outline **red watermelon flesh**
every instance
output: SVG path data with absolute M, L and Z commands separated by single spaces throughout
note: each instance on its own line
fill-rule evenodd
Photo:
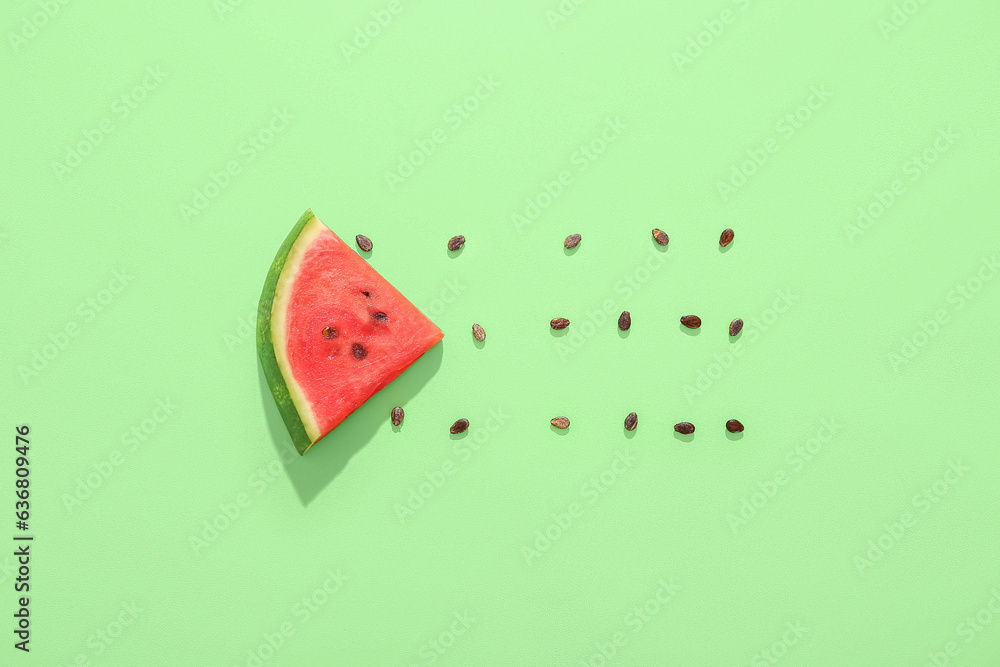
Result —
M 374 394 L 386 386 L 443 337 L 443 332 L 340 238 L 313 216 L 300 229 L 289 249 L 283 248 L 285 256 L 271 299 L 269 326 L 272 351 L 290 400 L 309 442 L 296 443 L 301 453 L 333 429 Z M 281 409 L 282 391 L 272 391 Z M 295 441 L 295 429 L 289 428 Z M 289 420 L 282 410 L 287 425 Z

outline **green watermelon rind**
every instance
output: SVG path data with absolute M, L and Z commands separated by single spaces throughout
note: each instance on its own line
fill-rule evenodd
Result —
M 279 249 L 268 272 L 259 303 L 256 328 L 257 349 L 264 373 L 278 409 L 296 449 L 302 456 L 314 443 L 309 436 L 290 394 L 275 353 L 270 325 L 273 302 L 277 284 L 285 265 L 289 252 L 305 226 L 315 217 L 311 209 L 307 209 L 292 229 Z

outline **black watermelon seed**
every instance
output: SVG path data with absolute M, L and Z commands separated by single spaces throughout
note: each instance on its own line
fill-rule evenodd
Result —
M 392 409 L 391 414 L 391 422 L 394 426 L 398 426 L 402 423 L 404 416 L 404 412 L 401 407 L 397 406 Z
M 693 329 L 699 328 L 701 325 L 701 320 L 698 316 L 694 315 L 687 316 L 683 316 L 680 321 L 685 327 Z
M 744 325 L 743 319 L 738 318 L 734 319 L 730 325 L 729 332 L 730 336 L 733 337 L 737 336 L 741 331 Z
M 635 412 L 631 412 L 626 418 L 624 424 L 626 430 L 630 431 L 634 431 L 637 426 L 637 415 Z
M 619 318 L 618 322 L 618 326 L 621 331 L 625 331 L 629 330 L 631 325 L 631 321 L 630 312 L 626 310 L 622 312 Z
M 372 318 L 377 322 L 382 323 L 389 321 L 389 317 L 386 313 L 379 311 L 381 312 L 376 312 L 372 314 Z
M 739 420 L 732 419 L 727 421 L 726 426 L 727 430 L 731 433 L 736 433 L 744 431 L 744 426 Z
M 362 344 L 358 343 L 354 343 L 352 346 L 352 352 L 354 357 L 359 360 L 364 359 L 368 355 L 368 351 L 366 349 Z
M 694 425 L 688 422 L 682 422 L 675 425 L 674 430 L 679 433 L 685 435 L 693 434 L 695 431 Z
M 468 429 L 470 420 L 463 418 L 456 421 L 450 428 L 450 433 L 455 434 L 461 433 Z
M 373 246 L 372 241 L 367 237 L 363 235 L 359 234 L 356 237 L 356 242 L 359 248 L 363 251 L 367 252 L 372 250 Z

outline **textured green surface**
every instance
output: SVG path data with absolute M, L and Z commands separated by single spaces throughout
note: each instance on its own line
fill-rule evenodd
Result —
M 293 444 L 300 455 L 305 453 L 313 443 L 307 434 L 289 392 L 274 352 L 270 326 L 271 310 L 277 283 L 284 267 L 287 256 L 298 236 L 307 223 L 315 217 L 311 209 L 307 209 L 289 233 L 277 253 L 268 271 L 260 299 L 256 321 L 256 337 L 258 356 L 265 377 L 283 421 L 287 428 Z
M 7 450 L 0 453 L 0 540 L 13 532 L 13 424 L 30 422 L 33 435 L 34 624 L 38 643 L 29 657 L 0 644 L 0 664 L 71 665 L 81 653 L 94 665 L 244 667 L 269 637 L 279 645 L 263 666 L 597 666 L 618 666 L 922 667 L 951 646 L 950 667 L 992 667 L 1000 654 L 997 553 L 1000 278 L 988 264 L 1000 258 L 999 2 L 929 1 L 884 29 L 904 0 L 643 2 L 586 0 L 561 22 L 558 2 L 408 2 L 380 29 L 389 1 L 288 3 L 157 0 L 139 3 L 68 2 L 16 51 L 9 40 L 48 0 L 13 0 L 0 7 L 1 154 L 0 203 L 0 427 Z M 255 323 L 262 279 L 288 224 L 308 205 L 345 240 L 362 232 L 375 243 L 367 261 L 445 332 L 445 338 L 302 457 L 293 448 L 256 358 Z M 108 117 L 113 128 L 69 175 L 52 167 Z M 13 549 L 0 549 L 0 612 L 13 621 Z M 143 610 L 103 651 L 87 643 L 134 602 Z M 719 187 L 749 159 L 751 175 L 724 198 Z M 100 483 L 79 506 L 65 502 L 93 474 Z M 400 162 L 422 147 L 433 152 L 401 177 Z M 702 317 L 701 333 L 689 334 L 677 320 L 688 313 Z M 133 108 L 119 99 L 146 80 L 150 86 Z M 747 322 L 738 347 L 726 330 L 734 316 Z M 699 40 L 707 44 L 689 65 L 674 59 Z M 452 438 L 447 428 L 461 416 L 472 423 L 466 435 Z M 697 425 L 690 442 L 671 431 L 679 420 Z M 613 325 L 627 307 L 634 323 L 625 337 Z M 739 440 L 725 434 L 730 417 L 747 425 Z M 650 237 L 653 226 L 670 234 L 665 252 Z M 387 418 L 396 404 L 407 412 L 398 431 Z M 445 249 L 456 233 L 469 239 L 460 254 Z M 726 253 L 717 244 L 726 226 L 737 235 Z M 562 335 L 547 326 L 559 315 L 573 322 Z M 634 409 L 640 424 L 630 437 L 622 421 Z M 557 414 L 572 419 L 566 432 L 548 425 Z M 569 254 L 561 244 L 573 232 L 584 238 Z M 471 336 L 474 321 L 488 332 L 481 346 Z M 19 376 L 45 350 L 37 375 Z M 326 601 L 309 612 L 304 596 Z

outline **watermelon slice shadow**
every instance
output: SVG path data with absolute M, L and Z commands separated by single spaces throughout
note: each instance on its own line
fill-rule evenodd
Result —
M 276 404 L 259 358 L 258 364 L 262 401 L 271 438 L 281 461 L 291 461 L 283 466 L 305 508 L 313 499 L 345 469 L 351 458 L 369 442 L 381 426 L 392 427 L 389 418 L 392 408 L 398 405 L 404 407 L 436 373 L 443 361 L 443 340 L 426 352 L 386 387 L 375 394 L 311 449 L 307 456 L 299 456 L 290 440 L 288 431 Z M 392 433 L 391 446 L 395 446 L 403 434 Z

